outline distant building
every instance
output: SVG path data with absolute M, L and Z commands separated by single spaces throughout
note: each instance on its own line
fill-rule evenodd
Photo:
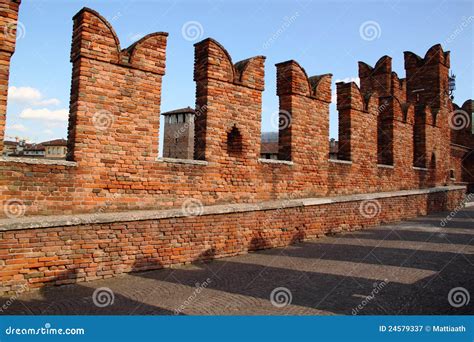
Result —
M 45 150 L 44 157 L 48 159 L 65 159 L 67 152 L 67 141 L 64 139 L 54 139 L 56 140 L 47 141 L 40 144 L 44 146 Z
M 278 151 L 279 147 L 278 142 L 278 132 L 262 132 L 261 139 L 261 147 L 260 158 L 265 159 L 270 159 L 277 160 L 278 158 Z
M 28 143 L 24 140 L 12 141 L 4 141 L 4 146 L 2 154 L 4 156 L 16 157 L 35 158 L 60 159 L 65 159 L 67 151 L 67 141 L 64 139 L 56 139 L 54 140 L 48 141 L 40 143 Z
M 333 138 L 331 138 L 329 142 L 329 159 L 337 160 L 338 158 L 338 149 L 339 151 L 338 141 L 337 141 Z
M 17 141 L 4 141 L 4 145 L 2 155 L 4 156 L 8 156 L 14 154 L 15 154 L 18 143 Z
M 35 158 L 44 158 L 45 156 L 45 147 L 41 144 L 36 144 L 32 143 L 34 144 L 26 144 L 22 152 L 22 156 L 26 157 Z
M 194 122 L 195 110 L 189 107 L 162 113 L 165 119 L 164 132 L 163 157 L 167 158 L 188 159 L 193 159 L 194 155 Z

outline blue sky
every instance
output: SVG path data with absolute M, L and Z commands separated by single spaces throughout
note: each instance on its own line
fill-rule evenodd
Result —
M 195 87 L 193 80 L 193 43 L 210 36 L 221 43 L 230 53 L 234 62 L 256 55 L 266 55 L 266 87 L 263 96 L 262 131 L 273 131 L 277 129 L 273 119 L 278 109 L 275 64 L 293 58 L 304 67 L 309 75 L 333 73 L 333 81 L 356 79 L 359 59 L 373 66 L 383 54 L 393 57 L 393 69 L 404 78 L 403 51 L 409 50 L 423 56 L 429 47 L 440 42 L 451 54 L 451 68 L 457 76 L 457 89 L 454 101 L 461 104 L 468 98 L 473 98 L 473 48 L 474 2 L 470 1 L 318 1 L 232 1 L 210 0 L 203 1 L 77 0 L 23 0 L 20 11 L 20 22 L 16 52 L 12 60 L 9 102 L 7 114 L 7 137 L 25 137 L 33 141 L 42 141 L 66 136 L 69 101 L 71 66 L 69 59 L 73 15 L 85 6 L 95 9 L 111 22 L 120 38 L 122 49 L 146 34 L 157 31 L 169 32 L 167 55 L 167 72 L 163 82 L 162 111 L 194 105 Z M 337 138 L 337 111 L 331 105 L 330 136 Z

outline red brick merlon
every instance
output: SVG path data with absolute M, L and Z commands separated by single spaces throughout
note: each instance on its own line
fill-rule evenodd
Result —
M 327 143 L 329 136 L 328 123 L 329 119 L 328 114 L 331 97 L 331 74 L 327 74 L 308 77 L 306 71 L 294 59 L 276 64 L 277 72 L 277 94 L 279 98 L 279 120 L 280 124 L 279 131 L 279 160 L 293 161 L 305 165 L 311 164 L 317 169 L 318 178 L 313 181 L 323 185 L 327 183 L 327 164 L 326 160 L 329 153 L 329 147 Z
M 121 49 L 119 40 L 111 24 L 102 16 L 97 12 L 88 8 L 84 8 L 73 17 L 74 24 L 72 49 L 71 52 L 71 63 L 81 56 L 110 63 L 118 64 L 163 75 L 165 74 L 165 58 L 166 44 L 168 33 L 162 32 L 151 33 L 142 38 L 127 48 Z
M 208 38 L 195 44 L 195 63 L 194 80 L 197 82 L 206 79 L 213 79 L 232 83 L 264 91 L 264 68 L 265 56 L 257 56 L 246 59 L 233 64 L 231 56 L 225 48 L 218 42 L 212 38 Z
M 196 108 L 201 113 L 195 117 L 195 142 L 194 159 L 226 164 L 246 160 L 246 164 L 256 164 L 260 154 L 260 141 L 251 137 L 260 137 L 260 130 L 262 91 L 264 90 L 264 56 L 257 56 L 233 64 L 230 55 L 223 46 L 211 38 L 208 38 L 195 44 L 195 60 L 194 79 L 196 83 Z
M 276 64 L 277 72 L 277 95 L 286 95 L 288 94 L 301 95 L 318 99 L 327 102 L 331 102 L 331 84 L 332 74 L 329 73 L 310 77 L 309 78 L 304 68 L 297 62 L 293 60 L 279 63 Z
M 116 165 L 124 154 L 131 156 L 121 166 L 133 165 L 135 160 L 156 160 L 158 152 L 159 117 L 155 114 L 160 112 L 162 78 L 165 72 L 167 33 L 160 32 L 147 35 L 126 49 L 121 50 L 119 40 L 110 23 L 98 13 L 85 7 L 74 18 L 73 40 L 71 51 L 71 60 L 73 64 L 69 122 L 68 129 L 68 160 L 80 161 L 86 167 L 102 168 L 103 174 L 107 174 L 106 169 Z

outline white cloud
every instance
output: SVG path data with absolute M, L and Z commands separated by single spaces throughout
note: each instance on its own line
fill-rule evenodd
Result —
M 42 96 L 39 90 L 31 87 L 19 87 L 11 86 L 8 90 L 8 101 L 20 103 L 25 103 L 27 104 L 35 102 L 40 100 Z
M 10 86 L 8 90 L 8 101 L 22 105 L 37 106 L 56 106 L 60 104 L 60 101 L 56 98 L 44 99 L 42 93 L 38 89 L 30 87 L 20 87 Z
M 7 129 L 16 131 L 20 132 L 24 132 L 28 130 L 23 124 L 12 124 L 7 127 Z
M 66 109 L 52 110 L 45 108 L 40 109 L 26 108 L 19 114 L 20 118 L 27 119 L 33 119 L 51 121 L 67 121 L 68 119 L 69 111 Z
M 35 106 L 57 106 L 61 103 L 60 102 L 59 100 L 55 98 L 50 98 L 52 99 L 47 99 L 39 101 L 34 103 Z

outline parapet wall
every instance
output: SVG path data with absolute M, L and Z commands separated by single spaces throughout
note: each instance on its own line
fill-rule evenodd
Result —
M 0 201 L 7 205 L 20 202 L 23 215 L 75 214 L 180 207 L 192 199 L 205 206 L 226 203 L 256 203 L 264 201 L 424 188 L 450 184 L 450 131 L 447 121 L 452 105 L 447 95 L 447 73 L 449 69 L 449 54 L 436 44 L 423 59 L 409 52 L 405 56 L 407 78 L 401 81 L 391 69 L 391 59 L 385 55 L 374 68 L 360 62 L 361 89 L 352 83 L 337 85 L 339 120 L 340 160 L 329 160 L 329 106 L 331 99 L 331 74 L 310 77 L 296 61 L 277 63 L 277 93 L 280 103 L 279 161 L 260 160 L 260 125 L 265 56 L 258 56 L 234 63 L 225 48 L 211 38 L 195 44 L 195 62 L 194 79 L 196 83 L 195 160 L 158 159 L 159 123 L 162 79 L 165 74 L 167 33 L 149 34 L 126 49 L 121 49 L 118 37 L 109 23 L 95 11 L 85 8 L 75 16 L 71 54 L 73 69 L 68 136 L 68 161 L 47 161 L 7 158 L 0 159 Z M 1 65 L 0 104 L 0 132 L 3 139 L 9 65 L 5 62 Z M 0 0 L 0 18 L 1 22 L 15 23 L 19 2 Z M 9 59 L 14 50 L 14 39 L 0 45 L 0 57 Z M 8 216 L 8 210 L 0 211 L 0 217 Z
M 297 242 L 316 238 L 328 233 L 356 230 L 386 222 L 392 222 L 427 214 L 435 211 L 455 209 L 463 199 L 465 189 L 461 187 L 440 188 L 329 198 L 276 201 L 251 205 L 234 204 L 234 205 L 207 206 L 200 215 L 188 216 L 180 210 L 144 211 L 120 214 L 93 214 L 77 215 L 72 222 L 69 217 L 49 217 L 43 220 L 24 218 L 0 226 L 0 257 L 3 263 L 0 269 L 0 294 L 28 291 L 46 285 L 59 285 L 107 278 L 129 272 L 156 269 L 241 254 L 254 250 L 285 246 Z

